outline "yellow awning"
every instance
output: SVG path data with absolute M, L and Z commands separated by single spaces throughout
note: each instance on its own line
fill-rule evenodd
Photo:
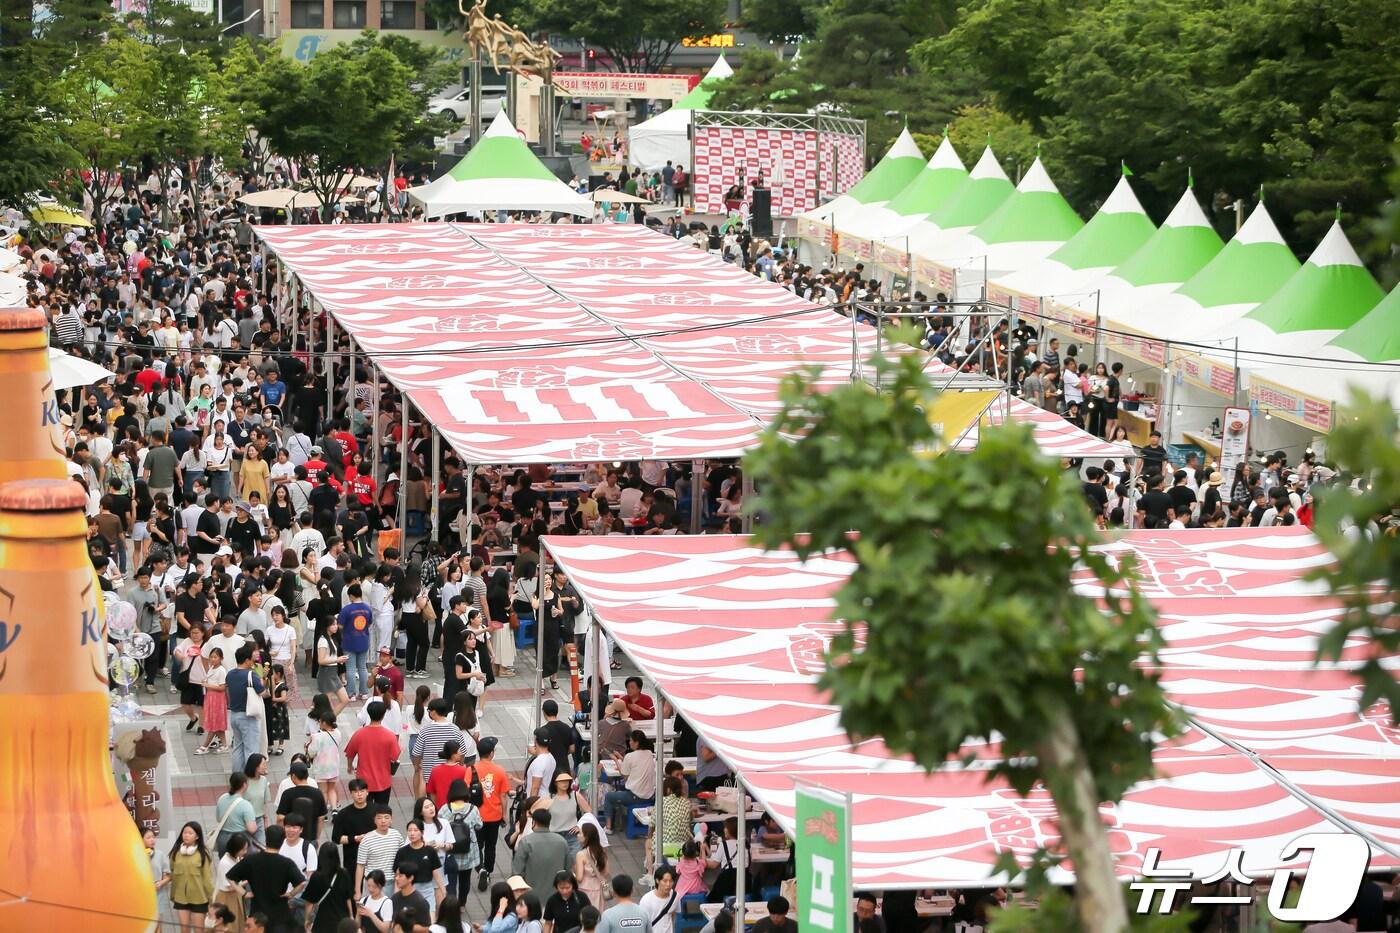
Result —
M 91 223 L 81 215 L 70 209 L 56 205 L 43 205 L 32 210 L 30 214 L 31 220 L 39 223 L 71 226 L 92 227 Z

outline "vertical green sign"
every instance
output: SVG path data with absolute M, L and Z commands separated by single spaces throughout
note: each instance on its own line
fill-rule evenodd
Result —
M 797 868 L 797 885 L 799 929 L 806 933 L 850 933 L 852 908 L 850 801 L 848 796 L 798 783 L 796 787 L 795 853 Z

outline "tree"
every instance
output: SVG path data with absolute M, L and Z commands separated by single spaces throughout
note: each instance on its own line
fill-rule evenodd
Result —
M 1340 416 L 1328 439 L 1329 452 L 1339 468 L 1361 478 L 1356 488 L 1334 486 L 1321 495 L 1313 530 L 1336 558 L 1336 565 L 1317 569 L 1311 578 L 1323 582 L 1346 610 L 1340 622 L 1319 641 L 1319 660 L 1338 661 L 1346 646 L 1359 638 L 1370 644 L 1367 659 L 1356 673 L 1364 686 L 1360 706 L 1364 710 L 1381 701 L 1388 705 L 1392 721 L 1400 722 L 1400 683 L 1384 663 L 1400 651 L 1400 628 L 1396 624 L 1395 597 L 1400 591 L 1400 536 L 1385 532 L 1400 496 L 1400 424 L 1390 401 L 1357 393 Z
M 305 65 L 285 58 L 269 58 L 249 96 L 256 108 L 255 127 L 272 150 L 296 163 L 303 179 L 320 200 L 324 219 L 329 219 L 342 176 L 366 166 L 381 166 L 401 143 L 406 128 L 422 110 L 410 85 L 414 73 L 387 48 L 349 43 L 319 53 Z
M 991 104 L 976 104 L 962 107 L 957 110 L 949 127 L 949 137 L 967 164 L 972 165 L 980 155 L 983 148 L 990 142 L 1000 162 L 1014 181 L 1028 168 L 1038 153 L 1041 141 L 1026 123 L 1016 120 Z
M 81 159 L 83 187 L 90 201 L 94 224 L 101 224 L 112 175 L 120 170 L 125 160 L 139 154 L 126 130 L 128 123 L 126 106 L 131 97 L 120 94 L 103 79 L 113 77 L 123 58 L 123 49 L 133 40 L 120 38 L 91 49 L 77 59 L 55 84 L 55 105 L 53 112 L 64 140 Z
M 717 32 L 724 21 L 725 0 L 637 0 L 624 4 L 609 0 L 576 0 L 570 3 L 559 3 L 554 0 L 527 0 L 521 25 L 532 30 L 556 33 L 587 42 L 592 47 L 603 51 L 617 71 L 650 73 L 660 71 L 684 37 Z
M 750 0 L 742 5 L 743 24 L 756 35 L 779 46 L 778 58 L 782 58 L 787 46 L 812 36 L 816 33 L 821 5 L 813 0 Z
M 171 223 L 170 183 L 175 167 L 180 166 L 194 197 L 198 197 L 199 173 L 193 168 L 206 156 L 234 157 L 238 154 L 245 129 L 240 113 L 221 73 L 207 52 L 186 50 L 168 42 L 153 46 L 130 40 L 119 47 L 112 78 L 125 121 L 121 133 L 134 152 L 152 158 L 162 197 L 162 224 Z
M 444 49 L 428 45 L 396 33 L 365 30 L 352 44 L 359 55 L 377 47 L 389 52 L 411 72 L 408 88 L 414 103 L 402 111 L 400 125 L 403 151 L 401 157 L 412 161 L 431 162 L 436 153 L 433 137 L 449 135 L 455 124 L 452 119 L 428 111 L 428 104 L 435 91 L 452 83 L 459 76 L 459 65 L 448 58 Z
M 1130 570 L 1089 549 L 1100 541 L 1073 477 L 1036 449 L 1024 425 L 983 430 L 972 453 L 929 456 L 940 440 L 927 414 L 936 397 L 915 353 L 895 363 L 876 361 L 885 393 L 858 383 L 824 394 L 814 391 L 807 375 L 789 378 L 782 392 L 783 408 L 745 463 L 762 490 L 759 542 L 768 547 L 790 546 L 803 557 L 838 547 L 851 551 L 857 566 L 837 596 L 834 617 L 846 621 L 846 631 L 834 641 L 820 682 L 841 708 L 841 723 L 855 742 L 877 736 L 930 771 L 958 758 L 965 742 L 1000 735 L 1000 759 L 992 772 L 1024 794 L 1043 782 L 1059 809 L 1063 849 L 1077 873 L 1075 907 L 1082 930 L 1106 933 L 1126 929 L 1127 913 L 1098 807 L 1152 774 L 1154 737 L 1174 735 L 1178 723 L 1152 670 L 1161 641 L 1149 603 L 1138 593 Z M 1087 570 L 1108 595 L 1099 604 L 1071 583 L 1071 574 Z

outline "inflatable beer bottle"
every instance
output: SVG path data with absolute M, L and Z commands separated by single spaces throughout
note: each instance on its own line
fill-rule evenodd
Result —
M 65 456 L 59 410 L 54 393 L 48 358 L 47 318 L 41 309 L 0 309 L 0 410 L 0 483 L 18 479 L 66 477 Z
M 108 754 L 109 725 L 106 650 L 101 603 L 86 545 L 85 494 L 77 483 L 64 479 L 29 479 L 0 484 L 0 867 L 0 886 L 9 902 L 0 908 L 0 930 L 141 932 L 152 929 L 157 912 L 149 861 L 134 822 L 117 795 Z M 12 398 L 13 408 L 23 407 L 23 398 Z

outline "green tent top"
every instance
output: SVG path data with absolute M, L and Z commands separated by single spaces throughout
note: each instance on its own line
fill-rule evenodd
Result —
M 995 212 L 976 228 L 971 235 L 989 246 L 998 244 L 1064 242 L 1083 228 L 1084 223 L 1061 195 L 1037 156 L 1014 191 Z
M 1399 285 L 1358 321 L 1329 342 L 1328 346 L 1351 351 L 1369 362 L 1388 362 L 1400 360 L 1400 287 Z
M 900 134 L 877 165 L 847 192 L 846 196 L 862 204 L 889 201 L 902 191 L 924 168 L 923 155 L 906 127 Z
M 989 144 L 969 174 L 968 180 L 937 209 L 928 216 L 927 221 L 942 230 L 974 227 L 986 220 L 1011 196 L 1015 189 L 999 164 Z
M 698 84 L 672 106 L 672 109 L 693 110 L 698 110 L 708 109 L 710 101 L 713 95 L 715 81 L 732 76 L 733 71 L 722 54 Z
M 1047 258 L 1072 270 L 1113 268 L 1124 262 L 1154 234 L 1156 228 L 1143 209 L 1126 177 L 1120 177 L 1118 183 L 1091 220 L 1071 238 Z
M 1265 326 L 1276 335 L 1306 331 L 1344 331 L 1364 318 L 1381 300 L 1383 292 L 1362 264 L 1339 223 L 1335 221 L 1327 234 L 1305 263 L 1278 291 L 1242 319 Z
M 1222 250 L 1223 243 L 1209 223 L 1195 198 L 1193 189 L 1188 188 L 1159 229 L 1121 265 L 1111 275 L 1134 287 L 1167 284 L 1177 285 L 1191 278 Z
M 1263 202 L 1260 202 L 1237 233 L 1217 256 L 1177 291 L 1194 300 L 1203 308 L 1248 304 L 1257 305 L 1275 294 L 1299 268 L 1300 264 L 1279 233 Z
M 905 216 L 930 214 L 948 200 L 969 179 L 969 174 L 949 139 L 945 135 L 933 156 L 909 184 L 888 202 L 886 207 L 898 215 Z
M 440 217 L 454 213 L 502 210 L 565 212 L 585 216 L 593 215 L 593 203 L 571 189 L 552 174 L 528 147 L 502 110 L 466 156 L 444 175 L 427 184 L 409 190 L 409 195 L 424 205 L 426 218 Z

